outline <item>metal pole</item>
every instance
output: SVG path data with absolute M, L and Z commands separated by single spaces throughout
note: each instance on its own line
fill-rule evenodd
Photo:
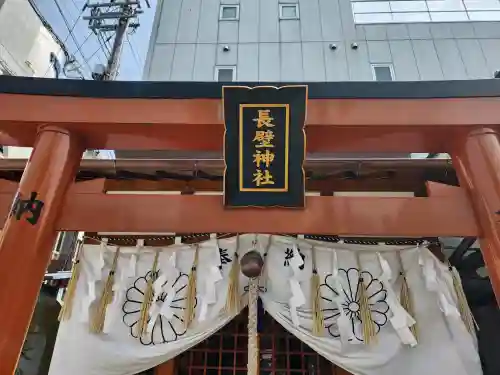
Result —
M 125 34 L 127 30 L 130 21 L 130 17 L 124 17 L 119 20 L 118 26 L 111 53 L 109 58 L 105 76 L 103 80 L 115 80 L 118 73 L 119 65 Z M 124 14 L 128 14 L 128 10 L 124 10 Z
M 131 21 L 132 19 L 136 20 L 139 14 L 144 12 L 140 9 L 140 1 L 136 0 L 127 0 L 119 2 L 107 2 L 90 4 L 86 3 L 86 8 L 90 8 L 90 15 L 82 18 L 89 21 L 89 28 L 98 35 L 103 32 L 110 31 L 115 31 L 115 36 L 106 67 L 99 72 L 93 72 L 93 78 L 97 80 L 115 80 L 118 74 L 121 56 L 126 33 L 129 28 L 136 29 L 140 23 Z

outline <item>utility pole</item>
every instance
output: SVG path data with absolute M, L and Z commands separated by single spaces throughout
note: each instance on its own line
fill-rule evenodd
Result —
M 87 3 L 85 7 L 90 9 L 90 15 L 82 17 L 89 22 L 89 27 L 97 36 L 102 38 L 102 43 L 105 43 L 108 38 L 103 36 L 111 32 L 115 33 L 113 45 L 107 62 L 107 66 L 100 72 L 94 72 L 92 75 L 95 80 L 114 80 L 118 73 L 119 65 L 125 36 L 128 29 L 135 29 L 141 25 L 137 21 L 138 15 L 143 13 L 140 0 L 125 0 L 119 1 L 111 0 L 107 2 L 97 3 Z M 149 1 L 146 1 L 147 6 L 149 7 Z

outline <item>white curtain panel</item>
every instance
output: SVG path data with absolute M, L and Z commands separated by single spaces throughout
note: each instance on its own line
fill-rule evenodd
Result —
M 449 271 L 424 247 L 347 245 L 294 239 L 290 237 L 247 234 L 240 236 L 239 258 L 254 247 L 265 256 L 265 269 L 260 282 L 260 294 L 266 311 L 286 329 L 330 361 L 357 375 L 383 375 L 394 374 L 417 375 L 482 375 L 474 338 L 466 329 L 460 317 Z M 196 318 L 189 330 L 185 330 L 182 321 L 186 298 L 188 277 L 194 258 L 195 246 L 173 245 L 160 249 L 156 302 L 150 312 L 157 317 L 145 336 L 137 339 L 134 327 L 139 318 L 142 299 L 156 248 L 121 247 L 115 280 L 113 302 L 108 306 L 104 332 L 97 335 L 89 332 L 89 311 L 96 305 L 107 277 L 116 247 L 85 245 L 81 260 L 82 270 L 74 300 L 72 319 L 61 322 L 49 375 L 132 375 L 167 361 L 209 337 L 233 318 L 224 312 L 230 269 L 235 259 L 236 242 L 234 238 L 207 241 L 199 245 L 199 264 L 197 270 L 197 295 Z M 319 338 L 312 334 L 312 300 L 311 295 L 312 251 L 314 245 L 317 270 L 320 277 L 321 308 L 325 318 L 323 335 Z M 359 295 L 358 286 L 360 275 L 365 283 L 371 314 L 377 333 L 375 342 L 365 345 L 359 318 Z M 399 251 L 414 302 L 413 318 L 402 308 L 398 300 L 401 282 Z M 240 274 L 240 294 L 244 305 L 248 280 Z M 414 338 L 409 328 L 415 317 L 419 334 Z
M 287 330 L 327 359 L 356 375 L 382 375 L 393 374 L 416 375 L 439 375 L 443 374 L 464 375 L 480 375 L 482 372 L 474 338 L 466 329 L 460 317 L 456 304 L 451 277 L 447 268 L 426 248 L 379 245 L 374 246 L 330 244 L 313 241 L 299 241 L 282 237 L 274 237 L 269 260 L 273 270 L 269 275 L 269 288 L 261 297 L 265 310 Z M 414 302 L 414 317 L 418 326 L 417 345 L 412 347 L 403 343 L 392 321 L 396 307 L 389 299 L 392 292 L 399 296 L 401 282 L 398 250 L 401 256 Z M 299 324 L 294 324 L 288 301 L 290 288 L 286 288 L 286 280 L 294 276 L 283 265 L 283 253 L 294 244 L 298 245 L 305 259 L 300 285 L 308 303 L 298 308 Z M 325 321 L 325 330 L 322 338 L 312 335 L 312 320 L 310 279 L 311 269 L 311 245 L 315 245 L 316 261 L 321 280 L 320 292 Z M 360 275 L 355 253 L 359 254 L 363 279 L 365 283 L 372 316 L 377 332 L 376 341 L 367 346 L 363 342 L 361 324 L 357 317 L 359 313 L 359 295 L 358 284 Z M 347 328 L 351 330 L 341 338 L 338 322 L 340 316 L 339 303 L 348 319 Z M 389 264 L 391 276 L 387 283 L 381 263 Z M 334 281 L 334 255 L 336 255 L 339 284 Z
M 156 249 L 150 248 L 121 247 L 114 288 L 114 299 L 107 309 L 104 334 L 94 334 L 89 332 L 89 290 L 92 307 L 97 304 L 117 247 L 85 245 L 81 258 L 82 269 L 74 299 L 73 313 L 70 320 L 61 322 L 48 375 L 132 375 L 158 365 L 171 359 L 209 337 L 234 318 L 223 313 L 228 287 L 228 276 L 234 257 L 236 238 L 219 241 L 220 251 L 214 241 L 205 242 L 199 246 L 199 264 L 197 270 L 197 295 L 196 318 L 189 330 L 185 330 L 183 322 L 189 271 L 193 263 L 195 246 L 174 245 L 160 249 L 159 266 L 159 276 L 167 275 L 167 282 L 156 301 L 166 315 L 159 315 L 154 326 L 142 337 L 138 339 L 135 331 L 146 286 L 146 281 L 152 266 Z M 210 286 L 215 286 L 215 302 L 207 305 L 205 320 L 200 319 L 204 299 L 210 298 Z M 216 281 L 213 270 L 222 267 L 222 280 Z M 248 249 L 252 243 L 241 239 L 241 248 Z M 246 279 L 241 275 L 240 285 L 243 296 Z M 165 301 L 170 302 L 169 306 L 165 306 Z M 91 291 L 95 284 L 95 294 Z

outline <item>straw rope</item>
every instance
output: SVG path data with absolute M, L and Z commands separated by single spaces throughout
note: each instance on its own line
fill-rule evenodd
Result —
M 199 247 L 200 246 L 196 245 L 193 262 L 189 276 L 188 280 L 187 297 L 187 303 L 184 316 L 184 324 L 186 329 L 190 327 L 191 324 L 195 317 L 196 288 L 197 286 L 197 270 L 199 258 Z
M 140 316 L 139 320 L 137 324 L 137 328 L 136 335 L 141 338 L 146 331 L 149 319 L 149 311 L 152 304 L 153 300 L 154 293 L 153 288 L 154 281 L 156 280 L 157 270 L 158 265 L 159 251 L 155 253 L 153 264 L 152 265 L 150 278 L 147 281 L 147 285 L 142 303 L 141 302 Z
M 452 276 L 453 280 L 453 285 L 457 299 L 457 303 L 460 314 L 463 321 L 467 329 L 471 334 L 475 334 L 476 330 L 480 330 L 470 308 L 464 291 L 460 276 L 456 268 L 449 265 L 449 270 Z
M 358 290 L 360 310 L 360 320 L 361 320 L 364 343 L 368 345 L 375 341 L 376 341 L 376 330 L 375 325 L 372 319 L 371 312 L 368 300 L 368 296 L 365 283 L 361 274 L 362 271 L 360 255 L 359 252 L 356 252 L 356 259 L 359 272 Z
M 268 255 L 272 244 L 272 240 L 273 236 L 269 234 L 269 238 L 263 254 L 263 262 L 264 260 L 263 268 L 261 274 L 259 278 L 259 284 L 262 282 L 265 291 L 266 289 L 267 291 L 267 284 L 269 276 L 268 273 L 268 265 L 267 267 Z
M 238 253 L 240 244 L 240 240 L 239 235 L 237 235 L 236 242 L 236 248 L 229 277 L 229 281 L 227 297 L 224 309 L 225 312 L 230 315 L 237 315 L 240 311 L 240 292 L 239 288 L 240 270 L 239 256 Z
M 79 241 L 72 262 L 73 263 L 72 268 L 71 276 L 66 289 L 63 302 L 58 318 L 59 321 L 66 321 L 70 319 L 72 314 L 74 298 L 77 284 L 81 271 L 80 256 L 83 243 Z
M 249 281 L 249 291 L 248 296 L 249 300 L 248 307 L 248 349 L 247 372 L 248 375 L 258 375 L 259 369 L 259 354 L 258 331 L 257 327 L 258 323 L 258 289 L 259 287 L 258 282 L 259 278 L 251 278 Z
M 118 259 L 120 252 L 120 248 L 118 247 L 114 254 L 112 266 L 110 270 L 98 305 L 97 309 L 94 314 L 92 321 L 91 328 L 91 332 L 98 334 L 103 332 L 104 325 L 107 307 L 112 301 L 113 297 L 113 288 L 114 280 Z
M 401 283 L 400 296 L 400 303 L 403 308 L 415 319 L 415 314 L 414 310 L 413 297 L 407 281 L 406 273 L 403 262 L 401 254 L 398 250 L 397 252 L 397 256 L 400 268 Z M 417 323 L 416 323 L 409 327 L 416 340 L 418 341 L 418 330 Z
M 323 336 L 324 330 L 324 317 L 323 312 L 321 308 L 321 304 L 320 283 L 321 285 L 320 277 L 317 270 L 316 257 L 316 251 L 314 245 L 311 249 L 312 263 L 312 272 L 310 284 L 311 286 L 311 296 L 313 297 L 312 301 L 313 325 L 313 334 L 317 336 Z

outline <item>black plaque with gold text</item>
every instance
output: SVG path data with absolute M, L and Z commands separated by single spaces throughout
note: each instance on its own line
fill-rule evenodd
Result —
M 305 204 L 305 186 L 303 165 L 305 157 L 305 134 L 304 129 L 307 104 L 307 85 L 276 87 L 265 86 L 255 87 L 227 86 L 223 87 L 224 116 L 225 124 L 224 157 L 226 166 L 224 182 L 224 204 L 229 207 L 278 207 L 303 208 Z

